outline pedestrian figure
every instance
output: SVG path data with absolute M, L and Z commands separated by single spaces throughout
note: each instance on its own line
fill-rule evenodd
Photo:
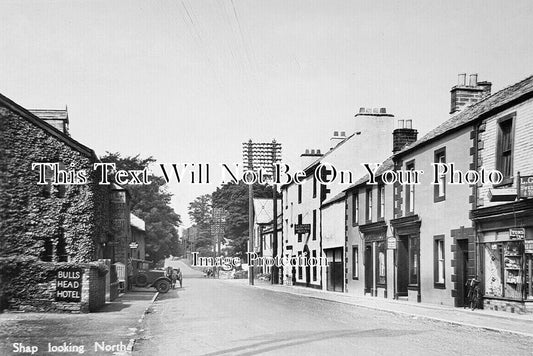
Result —
M 128 262 L 126 267 L 127 277 L 127 290 L 132 290 L 134 277 L 132 261 L 131 258 L 127 260 L 129 261 Z
M 182 288 L 182 282 L 183 278 L 182 273 L 180 269 L 181 268 L 178 268 L 174 270 L 176 274 L 176 278 L 179 282 L 180 284 L 180 288 Z

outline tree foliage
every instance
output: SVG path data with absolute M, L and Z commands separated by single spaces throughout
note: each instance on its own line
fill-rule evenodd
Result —
M 181 218 L 170 205 L 172 194 L 165 190 L 165 180 L 161 177 L 150 174 L 149 177 L 151 184 L 136 185 L 128 185 L 127 188 L 131 197 L 131 203 L 130 208 L 132 213 L 144 220 L 146 225 L 146 250 L 147 258 L 156 261 L 158 261 L 170 255 L 180 255 L 179 235 L 177 229 L 181 222 Z M 128 170 L 143 170 L 156 161 L 153 157 L 142 158 L 138 155 L 131 157 L 123 157 L 117 152 L 113 153 L 107 152 L 105 156 L 101 157 L 102 162 L 111 163 L 115 163 L 117 169 Z
M 241 181 L 238 184 L 230 182 L 219 187 L 212 194 L 212 199 L 213 207 L 221 208 L 225 209 L 227 214 L 226 219 L 226 223 L 225 234 L 226 238 L 230 240 L 230 253 L 235 256 L 239 256 L 243 257 L 248 249 L 249 194 L 249 186 Z M 253 187 L 253 194 L 254 198 L 272 198 L 272 186 L 256 184 Z
M 196 252 L 198 252 L 204 256 L 208 255 L 212 252 L 213 240 L 211 234 L 212 210 L 212 198 L 210 194 L 206 194 L 196 198 L 193 202 L 190 203 L 188 212 L 191 220 L 195 225 L 197 229 L 197 235 L 195 243 Z

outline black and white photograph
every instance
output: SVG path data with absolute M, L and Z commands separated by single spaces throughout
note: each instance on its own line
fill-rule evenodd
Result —
M 232 356 L 263 355 L 533 355 L 533 3 L 529 0 L 408 1 L 384 0 L 0 0 L 0 355 Z

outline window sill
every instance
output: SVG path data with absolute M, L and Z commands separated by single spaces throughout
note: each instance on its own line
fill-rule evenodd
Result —
M 436 203 L 441 202 L 446 200 L 446 196 L 434 196 L 434 203 Z
M 514 181 L 514 177 L 505 177 L 502 181 L 501 183 L 497 184 L 493 184 L 493 188 L 500 188 L 508 186 L 506 187 L 511 187 Z

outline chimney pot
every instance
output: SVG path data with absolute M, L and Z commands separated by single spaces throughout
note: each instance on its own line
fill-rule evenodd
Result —
M 334 131 L 333 136 L 335 136 L 335 137 L 339 135 L 338 132 L 339 131 Z
M 305 152 L 305 154 L 309 154 L 309 149 L 306 149 Z
M 380 113 L 385 114 L 386 112 L 386 108 L 380 108 Z
M 469 79 L 469 86 L 477 86 L 477 80 L 478 74 L 470 74 Z
M 345 131 L 341 131 L 340 135 L 344 137 L 346 136 L 346 132 Z
M 374 114 L 378 114 L 379 113 L 379 109 L 377 108 L 373 108 L 373 112 Z
M 458 85 L 461 86 L 465 86 L 466 84 L 466 73 L 462 73 L 464 74 L 459 74 L 458 77 Z
M 315 150 L 313 149 L 311 149 L 311 153 L 312 155 L 315 154 Z
M 359 110 L 359 113 L 365 113 L 366 109 L 363 107 L 362 106 Z
M 404 120 L 398 120 L 398 128 L 403 129 L 404 127 Z
M 408 129 L 412 129 L 412 120 L 408 119 L 410 120 L 406 120 L 405 123 L 405 128 Z
M 319 149 L 317 149 L 316 153 L 319 154 L 321 154 L 321 150 Z

